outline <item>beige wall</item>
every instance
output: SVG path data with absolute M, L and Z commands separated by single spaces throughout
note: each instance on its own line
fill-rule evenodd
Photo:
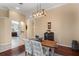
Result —
M 1 8 L 0 6 L 0 17 L 3 18 L 1 17 L 5 18 L 3 17 L 9 17 L 9 10 L 5 8 Z
M 12 20 L 16 20 L 20 21 L 18 20 L 25 21 L 25 16 L 22 14 L 18 12 L 13 10 L 9 10 L 9 18 Z
M 30 38 L 34 38 L 34 23 L 33 19 L 29 18 L 31 19 L 27 19 L 27 37 Z
M 10 44 L 10 37 L 11 39 L 10 35 L 10 31 L 8 30 L 10 30 L 9 26 L 10 27 L 9 23 L 10 25 L 10 21 L 8 21 L 8 18 L 0 18 L 0 44 L 7 45 L 5 44 Z
M 24 32 L 25 33 L 21 33 L 21 40 L 23 36 L 24 38 L 26 33 L 25 24 L 26 26 L 25 16 L 24 15 L 12 10 L 9 10 L 8 14 L 6 15 L 8 16 L 9 14 L 9 17 L 4 16 L 2 16 L 4 17 L 0 16 L 0 45 L 5 45 L 10 44 L 12 39 L 11 34 L 11 21 L 13 20 L 21 22 L 25 23 L 20 25 L 23 27 L 22 28 L 22 29 Z M 0 12 L 1 12 L 1 11 L 0 10 Z
M 10 34 L 10 30 L 9 32 L 10 28 L 8 27 L 10 27 L 9 23 L 10 25 L 10 21 L 8 17 L 9 17 L 9 10 L 4 8 L 0 8 L 0 45 L 3 45 L 10 44 L 10 37 L 11 39 Z
M 21 28 L 22 26 L 21 31 L 24 31 L 24 33 L 21 33 L 21 40 L 22 38 L 22 37 L 26 37 L 26 27 L 25 29 L 26 23 L 26 19 L 25 15 L 22 14 L 12 10 L 10 10 L 9 13 L 9 18 L 10 20 L 14 20 L 20 22 Z M 24 24 L 21 24 L 22 21 Z
M 58 43 L 59 44 L 64 45 L 70 47 L 71 45 L 72 40 L 75 39 L 73 40 L 78 40 L 79 42 L 79 35 L 78 37 L 79 33 L 79 15 L 78 17 L 79 13 L 79 4 L 68 4 L 60 7 L 54 8 L 56 9 L 52 9 L 48 11 L 47 10 L 47 15 L 48 16 L 37 19 L 30 21 L 32 20 L 27 20 L 27 26 L 28 24 L 27 29 L 27 37 L 31 37 L 30 38 L 35 36 L 37 34 L 43 37 L 44 33 L 45 31 L 46 33 L 47 27 L 47 23 L 48 21 L 52 22 L 52 29 L 51 29 L 55 34 L 55 39 Z M 11 25 L 10 27 L 11 23 L 11 20 L 22 21 L 26 24 L 25 17 L 24 15 L 15 11 L 12 10 L 11 9 L 7 15 L 7 12 L 3 14 L 8 16 L 9 14 L 9 19 L 7 18 L 0 18 L 0 43 L 3 44 L 7 43 L 11 41 L 11 33 L 10 35 L 11 32 Z M 24 34 L 22 34 L 26 36 L 26 30 L 24 29 Z M 73 14 L 74 15 L 71 14 L 72 12 Z M 25 26 L 26 25 L 21 25 L 24 26 Z M 0 14 L 2 14 L 1 12 Z M 26 27 L 22 27 L 24 28 Z M 9 35 L 7 35 L 8 33 Z M 77 16 L 74 16 L 75 15 Z
M 75 36 L 75 40 L 79 41 L 79 4 L 76 4 L 76 16 L 77 14 L 75 21 L 76 19 L 75 24 L 74 30 Z
M 0 47 L 0 52 L 7 51 L 5 50 L 11 49 L 12 40 L 11 31 L 12 33 L 11 25 L 11 21 L 14 20 L 20 22 L 22 32 L 23 30 L 24 32 L 20 34 L 20 39 L 22 43 L 23 40 L 21 39 L 25 38 L 26 34 L 26 28 L 25 30 L 26 20 L 25 22 L 26 19 L 24 15 L 15 11 L 11 10 L 10 10 L 7 12 L 6 13 L 1 11 L 0 9 L 0 45 L 1 49 Z M 22 23 L 21 24 L 21 22 L 22 22 Z
M 40 18 L 36 19 L 35 20 L 35 24 L 34 22 L 35 26 L 35 34 L 33 35 L 37 34 L 43 37 L 44 33 L 45 31 L 46 33 L 47 27 L 47 22 L 50 22 L 48 21 L 52 22 L 52 26 L 51 24 L 52 29 L 51 29 L 55 34 L 55 39 L 58 43 L 59 44 L 69 47 L 71 47 L 72 40 L 78 40 L 79 42 L 79 35 L 78 37 L 79 33 L 79 29 L 78 31 L 79 27 L 79 19 L 78 14 L 79 16 L 79 9 L 78 11 L 79 7 L 78 8 L 79 5 L 77 4 L 67 4 L 65 5 L 64 5 L 60 7 L 53 9 L 52 9 L 48 11 L 47 12 L 47 16 L 45 17 Z
M 12 48 L 11 43 L 12 45 L 12 40 L 11 31 L 12 33 L 11 25 L 11 21 L 14 20 L 20 22 L 22 32 L 23 30 L 24 32 L 20 34 L 20 42 L 24 41 L 21 39 L 25 38 L 26 34 L 26 28 L 25 30 L 26 20 L 25 22 L 26 19 L 24 15 L 15 11 L 11 10 L 5 12 L 5 11 L 0 10 L 0 45 L 1 49 L 0 47 L 0 52 L 2 52 Z M 21 42 L 20 44 L 22 44 Z M 22 22 L 22 23 L 21 24 L 21 22 Z

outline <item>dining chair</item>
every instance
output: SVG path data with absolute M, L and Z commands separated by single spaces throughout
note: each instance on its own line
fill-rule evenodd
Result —
M 43 49 L 43 53 L 47 56 L 49 56 L 49 47 L 42 46 L 44 47 L 42 47 Z
M 25 55 L 26 55 L 29 56 L 27 55 L 31 56 L 32 54 L 32 48 L 31 41 L 28 39 L 26 39 L 25 42 Z
M 33 53 L 34 56 L 44 56 L 42 47 L 41 43 L 37 41 L 31 40 L 32 43 Z
M 55 48 L 50 48 L 49 51 L 49 56 L 54 56 L 55 52 L 54 53 Z

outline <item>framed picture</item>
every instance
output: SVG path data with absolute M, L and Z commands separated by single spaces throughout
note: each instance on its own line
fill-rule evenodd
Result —
M 51 22 L 48 22 L 48 29 L 51 29 Z

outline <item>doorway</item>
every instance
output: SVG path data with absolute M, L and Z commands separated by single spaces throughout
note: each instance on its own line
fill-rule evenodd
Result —
M 11 23 L 11 36 L 12 38 L 11 43 L 11 47 L 14 48 L 19 46 L 24 43 L 23 42 L 21 39 L 21 25 L 19 21 L 12 20 Z

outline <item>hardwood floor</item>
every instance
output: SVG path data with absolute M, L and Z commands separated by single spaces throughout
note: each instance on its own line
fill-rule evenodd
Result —
M 25 49 L 24 45 L 21 45 L 21 46 L 11 49 L 8 50 L 1 53 L 0 52 L 0 56 L 15 56 L 25 51 Z
M 75 51 L 70 48 L 58 45 L 59 46 L 55 49 L 55 53 L 56 53 L 66 56 L 79 56 L 79 51 Z M 21 46 L 11 49 L 8 50 L 1 53 L 0 52 L 0 56 L 16 56 L 25 51 L 25 49 L 24 45 L 21 45 Z
M 79 51 L 72 50 L 71 48 L 58 45 L 58 48 L 55 49 L 55 52 L 65 56 L 79 56 Z

